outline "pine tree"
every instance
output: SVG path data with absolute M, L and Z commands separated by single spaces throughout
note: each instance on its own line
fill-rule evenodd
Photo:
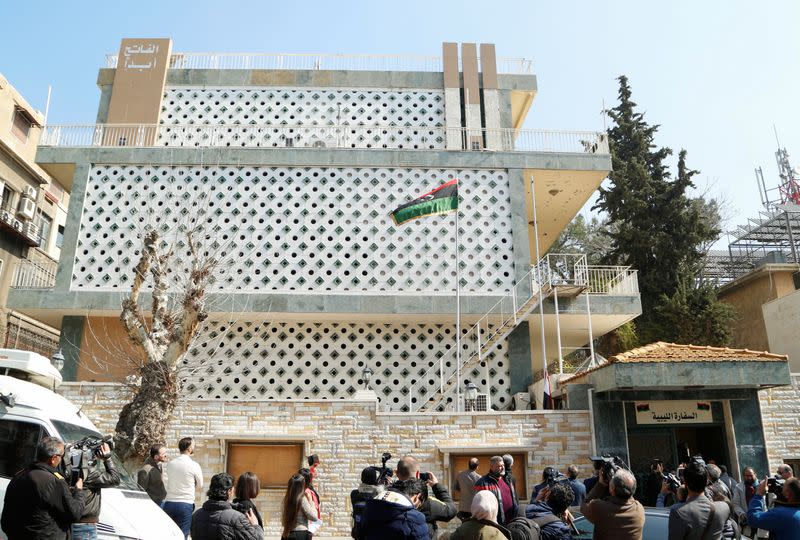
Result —
M 672 177 L 665 160 L 672 154 L 672 149 L 656 146 L 654 138 L 660 126 L 648 124 L 633 99 L 627 77 L 620 76 L 619 104 L 607 113 L 613 122 L 609 135 L 613 171 L 609 176 L 610 183 L 600 188 L 598 201 L 594 207 L 607 214 L 609 225 L 604 232 L 610 241 L 610 248 L 604 259 L 604 263 L 629 265 L 638 270 L 643 314 L 636 322 L 636 332 L 643 342 L 668 339 L 658 318 L 679 311 L 678 304 L 686 308 L 690 298 L 712 300 L 707 289 L 698 290 L 697 279 L 705 249 L 719 237 L 721 230 L 718 208 L 715 202 L 688 195 L 694 186 L 693 177 L 699 172 L 688 167 L 686 149 L 679 152 L 676 178 Z M 702 316 L 720 319 L 703 326 L 717 328 L 731 323 L 723 309 L 710 304 Z M 693 332 L 692 339 L 701 339 L 707 344 L 722 344 L 727 338 L 725 332 L 713 331 L 701 336 Z M 684 315 L 690 317 L 701 316 L 690 311 Z M 669 301 L 671 308 L 658 308 Z M 712 301 L 717 302 L 715 292 Z

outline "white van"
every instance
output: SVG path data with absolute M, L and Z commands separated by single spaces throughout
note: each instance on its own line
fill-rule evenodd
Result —
M 0 510 L 3 504 L 7 487 L 13 475 L 34 460 L 37 443 L 44 436 L 55 436 L 66 442 L 73 442 L 88 436 L 100 436 L 99 431 L 80 409 L 63 397 L 50 390 L 61 383 L 61 375 L 45 357 L 31 352 L 9 349 L 0 349 Z M 146 540 L 183 539 L 183 535 L 176 525 L 148 496 L 114 456 L 115 463 L 121 477 L 120 487 L 102 489 L 102 503 L 98 526 L 98 538 L 102 540 Z M 6 536 L 0 530 L 0 538 L 6 540 Z

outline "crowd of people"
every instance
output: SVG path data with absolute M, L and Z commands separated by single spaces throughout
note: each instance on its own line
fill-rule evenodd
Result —
M 643 487 L 637 486 L 637 478 L 620 460 L 594 459 L 595 474 L 580 482 L 576 465 L 568 465 L 565 476 L 553 467 L 544 468 L 541 482 L 532 488 L 529 503 L 520 505 L 511 455 L 491 457 L 486 475 L 479 475 L 480 459 L 473 457 L 457 475 L 453 489 L 459 496 L 458 508 L 447 488 L 433 472 L 422 471 L 416 458 L 408 455 L 398 460 L 394 474 L 387 466 L 364 468 L 359 486 L 351 492 L 352 518 L 351 536 L 357 540 L 432 540 L 449 536 L 439 530 L 440 524 L 457 519 L 458 526 L 449 526 L 451 540 L 568 540 L 581 533 L 575 526 L 575 510 L 593 526 L 592 538 L 600 540 L 641 540 L 645 523 L 645 505 L 670 509 L 666 540 L 705 540 L 769 538 L 779 540 L 800 540 L 800 482 L 787 464 L 779 466 L 775 478 L 760 481 L 752 467 L 744 468 L 742 483 L 736 482 L 723 466 L 695 456 L 674 474 L 666 472 L 662 463 L 655 460 Z M 13 477 L 7 489 L 1 524 L 9 540 L 50 539 L 96 540 L 102 488 L 117 485 L 120 480 L 107 445 L 98 446 L 96 468 L 70 486 L 59 473 L 66 445 L 54 437 L 45 437 L 37 447 L 36 462 Z M 261 490 L 258 476 L 246 471 L 236 479 L 226 472 L 212 476 L 204 504 L 195 510 L 195 491 L 203 488 L 203 473 L 193 457 L 194 441 L 187 437 L 178 442 L 179 457 L 168 461 L 165 445 L 155 445 L 136 476 L 139 484 L 187 536 L 195 540 L 256 540 L 264 537 L 264 520 L 254 502 Z M 281 507 L 281 539 L 310 540 L 322 526 L 320 500 L 314 484 L 317 461 L 313 455 L 308 468 L 301 468 L 288 479 Z

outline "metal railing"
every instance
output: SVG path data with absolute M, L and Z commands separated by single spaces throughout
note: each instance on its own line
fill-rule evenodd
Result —
M 39 146 L 90 147 L 223 147 L 383 149 L 444 150 L 571 153 L 609 155 L 607 135 L 601 132 L 497 129 L 471 129 L 434 126 L 326 126 L 298 125 L 294 126 L 257 124 L 245 125 L 167 125 L 78 124 L 72 125 L 49 125 L 44 128 Z
M 170 69 L 253 69 L 276 70 L 333 70 L 356 71 L 400 71 L 443 72 L 442 58 L 437 56 L 407 55 L 364 55 L 296 53 L 241 53 L 200 52 L 196 53 L 175 53 L 170 56 Z M 499 57 L 497 61 L 497 72 L 505 74 L 533 74 L 533 60 L 521 58 L 507 58 Z M 106 68 L 116 68 L 118 63 L 118 54 L 107 54 L 106 59 Z
M 55 287 L 55 279 L 58 263 L 53 261 L 41 261 L 19 260 L 16 265 L 11 287 L 17 289 L 48 289 Z
M 638 272 L 627 266 L 590 266 L 587 268 L 588 274 L 588 281 L 589 293 L 595 295 L 622 296 L 639 296 L 638 276 Z

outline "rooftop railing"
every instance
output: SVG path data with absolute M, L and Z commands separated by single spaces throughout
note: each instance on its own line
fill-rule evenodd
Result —
M 400 71 L 443 72 L 442 58 L 437 56 L 393 55 L 370 55 L 279 53 L 201 53 L 175 53 L 170 56 L 170 68 L 177 69 L 253 69 L 276 70 L 332 70 L 355 71 Z M 533 73 L 533 61 L 522 58 L 497 58 L 497 73 L 529 75 Z M 116 68 L 118 61 L 118 54 L 107 54 L 106 59 L 106 67 Z
M 120 125 L 91 124 L 87 125 L 49 125 L 45 127 L 39 146 L 82 147 L 243 147 L 323 149 L 327 148 L 368 149 L 447 150 L 572 153 L 609 155 L 608 137 L 602 132 L 497 129 L 474 129 L 419 126 L 324 126 L 302 125 L 295 126 L 275 125 Z

